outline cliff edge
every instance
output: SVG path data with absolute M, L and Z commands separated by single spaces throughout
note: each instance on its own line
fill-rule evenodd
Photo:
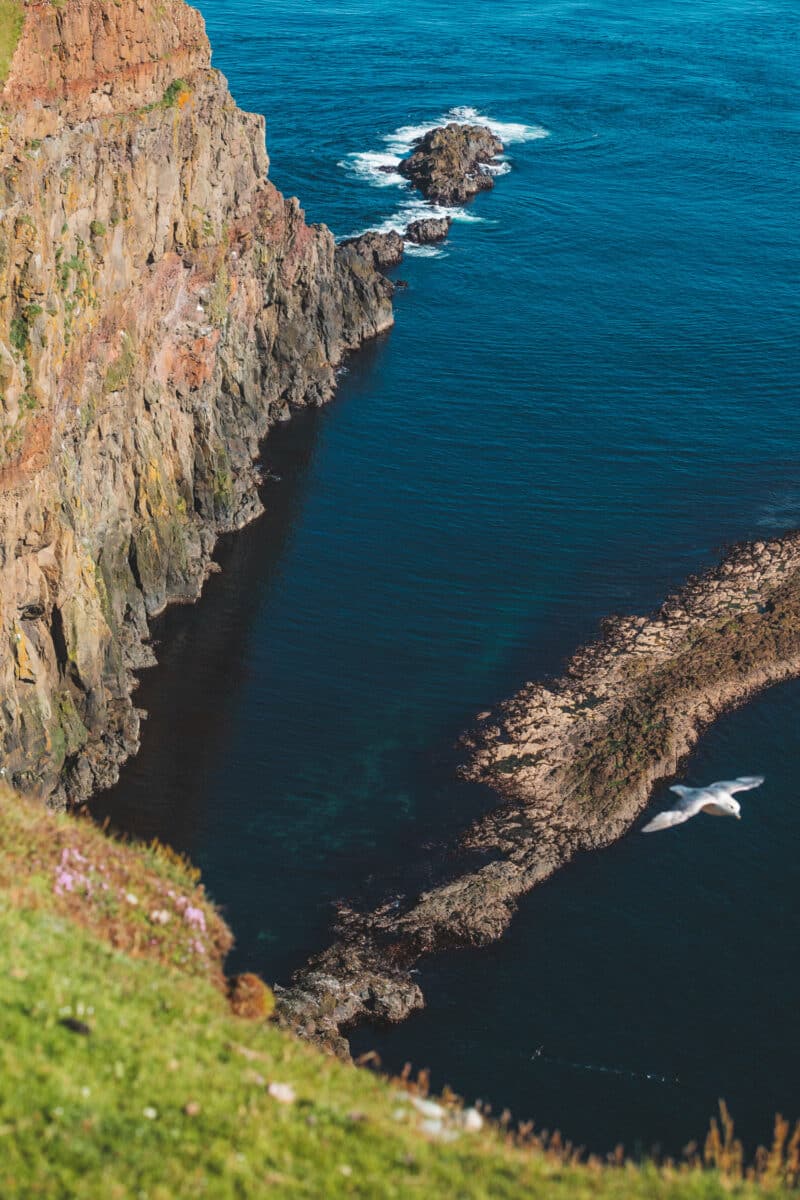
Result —
M 286 200 L 268 180 L 263 118 L 239 111 L 211 61 L 203 20 L 181 0 L 71 0 L 29 4 L 0 98 L 0 771 L 12 785 L 61 807 L 115 781 L 119 763 L 138 747 L 138 715 L 130 700 L 134 670 L 153 661 L 147 620 L 170 603 L 198 596 L 218 533 L 240 527 L 261 511 L 253 460 L 269 426 L 303 404 L 321 404 L 333 394 L 335 367 L 347 352 L 392 325 L 391 286 L 356 247 L 336 248 L 329 229 L 307 225 L 297 200 Z

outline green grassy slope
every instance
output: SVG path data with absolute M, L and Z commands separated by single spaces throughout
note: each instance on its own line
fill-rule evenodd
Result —
M 716 1197 L 764 1195 L 763 1185 L 727 1181 L 713 1171 L 577 1165 L 560 1151 L 522 1145 L 493 1125 L 469 1133 L 455 1104 L 440 1128 L 424 1126 L 427 1119 L 401 1085 L 327 1057 L 269 1023 L 233 1016 L 211 960 L 225 948 L 214 941 L 212 910 L 189 876 L 169 857 L 111 843 L 88 824 L 48 815 L 7 797 L 0 800 L 0 1196 L 7 1200 L 35 1197 L 171 1200 L 181 1197 L 242 1198 L 271 1194 L 293 1197 L 541 1197 L 708 1200 Z M 181 941 L 205 924 L 206 952 L 187 957 Z M 270 1084 L 289 1085 L 293 1100 L 270 1094 Z M 110 866 L 97 859 L 106 847 Z M 65 869 L 73 874 L 65 892 Z M 185 914 L 203 910 L 204 920 Z
M 24 18 L 24 11 L 22 0 L 0 0 L 0 87 L 5 82 L 21 31 Z

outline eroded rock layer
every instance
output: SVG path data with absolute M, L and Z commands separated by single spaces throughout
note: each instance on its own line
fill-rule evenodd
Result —
M 335 367 L 347 351 L 391 325 L 391 286 L 356 247 L 337 248 L 325 226 L 307 226 L 296 200 L 285 200 L 268 180 L 263 119 L 238 110 L 221 75 L 213 69 L 201 17 L 180 0 L 70 0 L 64 4 L 28 3 L 21 37 L 0 100 L 0 770 L 13 785 L 61 804 L 114 781 L 119 762 L 137 747 L 138 716 L 130 700 L 134 669 L 151 661 L 147 619 L 170 602 L 195 598 L 205 577 L 217 534 L 240 526 L 260 511 L 253 460 L 268 426 L 299 405 L 323 403 L 333 392 Z
M 294 986 L 281 997 L 283 1016 L 311 1036 L 347 1051 L 340 1030 L 360 1020 L 401 1020 L 424 1001 L 410 970 L 421 955 L 452 947 L 487 944 L 503 935 L 521 897 L 581 851 L 606 846 L 624 834 L 645 807 L 655 781 L 671 776 L 709 722 L 768 685 L 800 675 L 800 532 L 780 539 L 739 546 L 715 569 L 691 581 L 652 617 L 626 617 L 607 621 L 602 638 L 575 653 L 562 678 L 550 684 L 529 684 L 495 713 L 487 713 L 467 739 L 466 777 L 488 784 L 502 795 L 504 804 L 475 823 L 460 840 L 464 866 L 435 887 L 415 897 L 394 898 L 370 914 L 342 910 L 338 940 L 297 975 Z

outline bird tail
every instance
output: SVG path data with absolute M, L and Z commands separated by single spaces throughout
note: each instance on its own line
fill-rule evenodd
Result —
M 681 785 L 672 785 L 669 790 L 681 797 L 684 797 L 694 790 L 694 789 Z

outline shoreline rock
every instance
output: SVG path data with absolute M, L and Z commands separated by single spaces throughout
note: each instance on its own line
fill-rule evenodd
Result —
M 373 263 L 376 270 L 383 272 L 401 263 L 404 251 L 404 239 L 400 233 L 393 231 L 382 233 L 371 230 L 354 238 L 345 239 L 340 243 L 340 247 L 350 247 L 357 253 Z
M 502 142 L 486 126 L 451 123 L 430 131 L 418 140 L 411 155 L 399 163 L 396 170 L 422 192 L 427 200 L 447 206 L 459 206 L 481 191 L 490 190 L 494 187 L 494 177 L 485 169 L 504 149 Z
M 405 238 L 412 243 L 420 245 L 436 243 L 445 239 L 448 235 L 453 220 L 449 215 L 444 217 L 437 217 L 423 218 L 410 223 L 405 230 Z
M 412 898 L 390 901 L 369 913 L 341 909 L 336 941 L 295 975 L 292 988 L 280 990 L 278 1011 L 302 1033 L 347 1054 L 343 1030 L 365 1020 L 399 1021 L 425 1001 L 410 971 L 421 956 L 450 948 L 486 945 L 504 934 L 520 898 L 582 851 L 606 847 L 623 835 L 646 807 L 655 782 L 672 776 L 705 729 L 720 715 L 772 684 L 800 676 L 800 530 L 781 538 L 735 546 L 717 567 L 690 580 L 651 617 L 630 616 L 606 620 L 601 638 L 577 650 L 560 678 L 549 684 L 530 683 L 494 713 L 484 713 L 462 744 L 468 756 L 463 776 L 490 786 L 504 799 L 502 805 L 473 823 L 458 842 L 464 856 L 462 872 Z

